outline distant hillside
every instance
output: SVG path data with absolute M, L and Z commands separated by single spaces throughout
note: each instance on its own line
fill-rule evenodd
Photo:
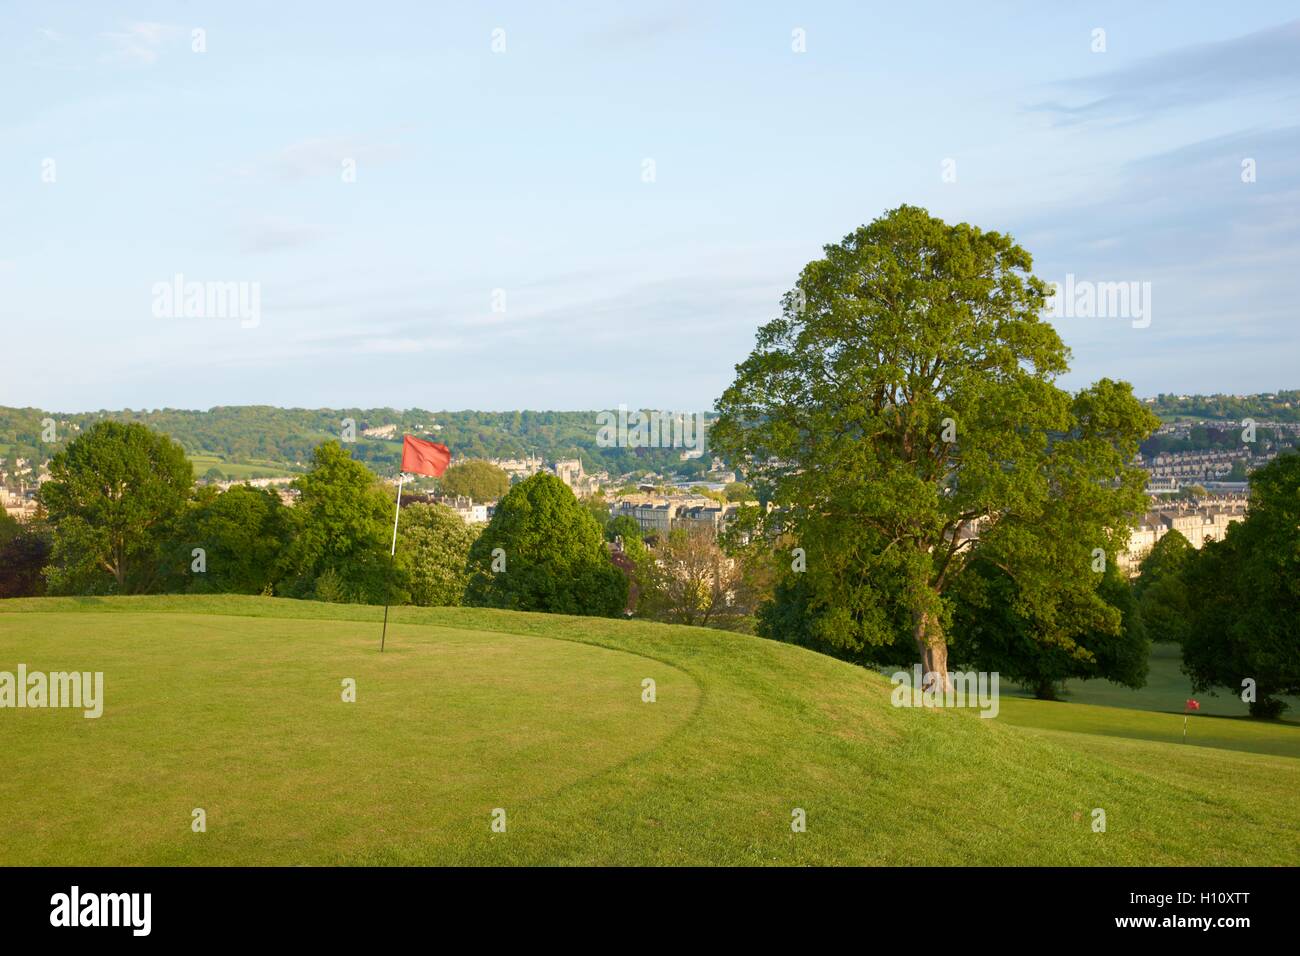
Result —
M 352 454 L 382 474 L 396 474 L 402 433 L 425 435 L 448 445 L 456 458 L 519 458 L 533 454 L 547 460 L 580 458 L 586 471 L 609 470 L 613 475 L 645 470 L 673 474 L 690 481 L 708 469 L 711 456 L 681 461 L 682 448 L 605 448 L 597 445 L 597 411 L 513 411 L 509 412 L 398 410 L 388 408 L 288 409 L 269 406 L 219 406 L 205 411 L 176 409 L 103 411 L 67 414 L 38 409 L 0 407 L 0 464 L 16 457 L 45 459 L 75 432 L 102 418 L 143 423 L 173 437 L 187 450 L 200 474 L 212 467 L 238 477 L 299 471 L 310 459 L 312 450 L 323 441 L 340 438 L 344 419 L 354 420 L 357 434 Z M 1247 416 L 1262 422 L 1300 422 L 1300 389 L 1246 396 L 1182 396 L 1164 393 L 1149 401 L 1149 406 L 1164 420 L 1200 419 L 1238 422 Z M 53 418 L 57 423 L 55 443 L 41 442 L 42 419 Z M 383 435 L 365 436 L 365 430 L 396 426 Z
M 580 458 L 586 471 L 609 470 L 613 475 L 634 471 L 671 471 L 687 479 L 707 471 L 710 456 L 681 461 L 682 448 L 649 448 L 599 447 L 597 411 L 524 411 L 502 412 L 371 409 L 287 409 L 269 406 L 219 406 L 205 411 L 176 409 L 103 411 L 71 414 L 0 406 L 0 454 L 6 462 L 15 457 L 45 459 L 81 430 L 101 419 L 143 423 L 171 436 L 206 467 L 214 457 L 223 471 L 229 463 L 267 471 L 296 471 L 305 466 L 317 444 L 341 437 L 345 418 L 355 422 L 356 442 L 350 446 L 354 455 L 382 474 L 396 474 L 403 433 L 423 435 L 448 445 L 456 458 L 520 458 L 531 454 L 547 460 Z M 42 442 L 42 420 L 55 419 L 57 442 Z M 385 435 L 365 436 L 365 430 L 396 426 Z
M 1150 406 L 1160 417 L 1167 420 L 1186 419 L 1220 420 L 1237 422 L 1247 416 L 1259 421 L 1300 422 L 1300 389 L 1241 396 L 1218 394 L 1208 396 L 1163 394 L 1158 395 Z

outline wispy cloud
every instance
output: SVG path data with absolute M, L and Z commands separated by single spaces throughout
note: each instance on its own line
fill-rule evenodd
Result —
M 346 162 L 350 163 L 358 179 L 364 177 L 368 168 L 390 162 L 402 155 L 402 148 L 399 144 L 367 141 L 351 136 L 334 136 L 306 139 L 286 146 L 275 152 L 242 164 L 231 171 L 236 179 L 252 181 L 302 181 L 321 177 L 342 178 Z
M 317 240 L 329 234 L 330 230 L 326 227 L 274 216 L 263 216 L 245 223 L 241 230 L 241 247 L 245 252 L 259 253 L 301 246 Z
M 123 32 L 107 32 L 102 35 L 111 42 L 112 49 L 101 57 L 101 62 L 143 65 L 152 65 L 157 61 L 161 45 L 168 37 L 176 32 L 178 28 L 170 25 L 155 22 L 141 21 L 130 24 Z
M 1054 115 L 1062 123 L 1135 120 L 1167 111 L 1288 88 L 1294 97 L 1300 90 L 1300 19 L 1230 39 L 1184 47 L 1138 61 L 1134 64 L 1091 76 L 1075 77 L 1053 85 L 1062 92 L 1059 98 L 1035 104 L 1029 109 Z
M 651 16 L 625 17 L 610 22 L 586 37 L 586 45 L 592 49 L 618 51 L 636 47 L 650 46 L 690 28 L 692 21 L 683 14 L 659 14 Z

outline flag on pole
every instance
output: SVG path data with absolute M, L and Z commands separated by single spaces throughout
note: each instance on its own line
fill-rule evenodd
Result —
M 401 472 L 441 477 L 450 462 L 450 450 L 444 445 L 404 435 Z
M 450 461 L 450 449 L 446 446 L 438 443 L 403 435 L 403 449 L 396 500 L 396 506 L 390 558 L 390 576 L 394 561 L 400 515 L 401 494 L 406 473 L 442 477 Z M 384 616 L 383 630 L 381 634 L 381 653 L 385 645 L 389 605 L 386 601 Z

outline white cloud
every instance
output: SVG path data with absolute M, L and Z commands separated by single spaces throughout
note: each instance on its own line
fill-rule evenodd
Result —
M 300 181 L 321 177 L 328 177 L 341 180 L 345 161 L 352 161 L 358 180 L 365 178 L 368 169 L 391 161 L 401 154 L 401 147 L 395 144 L 368 142 L 352 136 L 334 136 L 313 138 L 288 145 L 277 151 L 233 168 L 231 173 L 236 179 L 248 181 L 262 181 L 266 179 L 285 181 Z
M 275 216 L 264 216 L 244 225 L 241 230 L 242 236 L 241 245 L 244 252 L 257 253 L 300 246 L 327 236 L 330 230 L 326 227 Z
M 112 43 L 113 49 L 101 57 L 101 62 L 143 65 L 151 65 L 157 61 L 160 47 L 167 38 L 176 32 L 178 28 L 170 25 L 146 21 L 131 23 L 124 32 L 107 32 L 102 35 Z

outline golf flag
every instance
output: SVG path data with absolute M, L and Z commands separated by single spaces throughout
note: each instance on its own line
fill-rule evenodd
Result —
M 397 490 L 393 533 L 390 551 L 390 575 L 395 557 L 402 490 L 406 473 L 441 477 L 448 466 L 450 459 L 450 449 L 445 445 L 403 435 L 403 450 Z M 385 645 L 389 606 L 386 601 L 385 607 L 383 629 L 381 633 L 381 653 Z
M 404 435 L 401 472 L 441 477 L 450 462 L 450 452 L 448 446 Z

